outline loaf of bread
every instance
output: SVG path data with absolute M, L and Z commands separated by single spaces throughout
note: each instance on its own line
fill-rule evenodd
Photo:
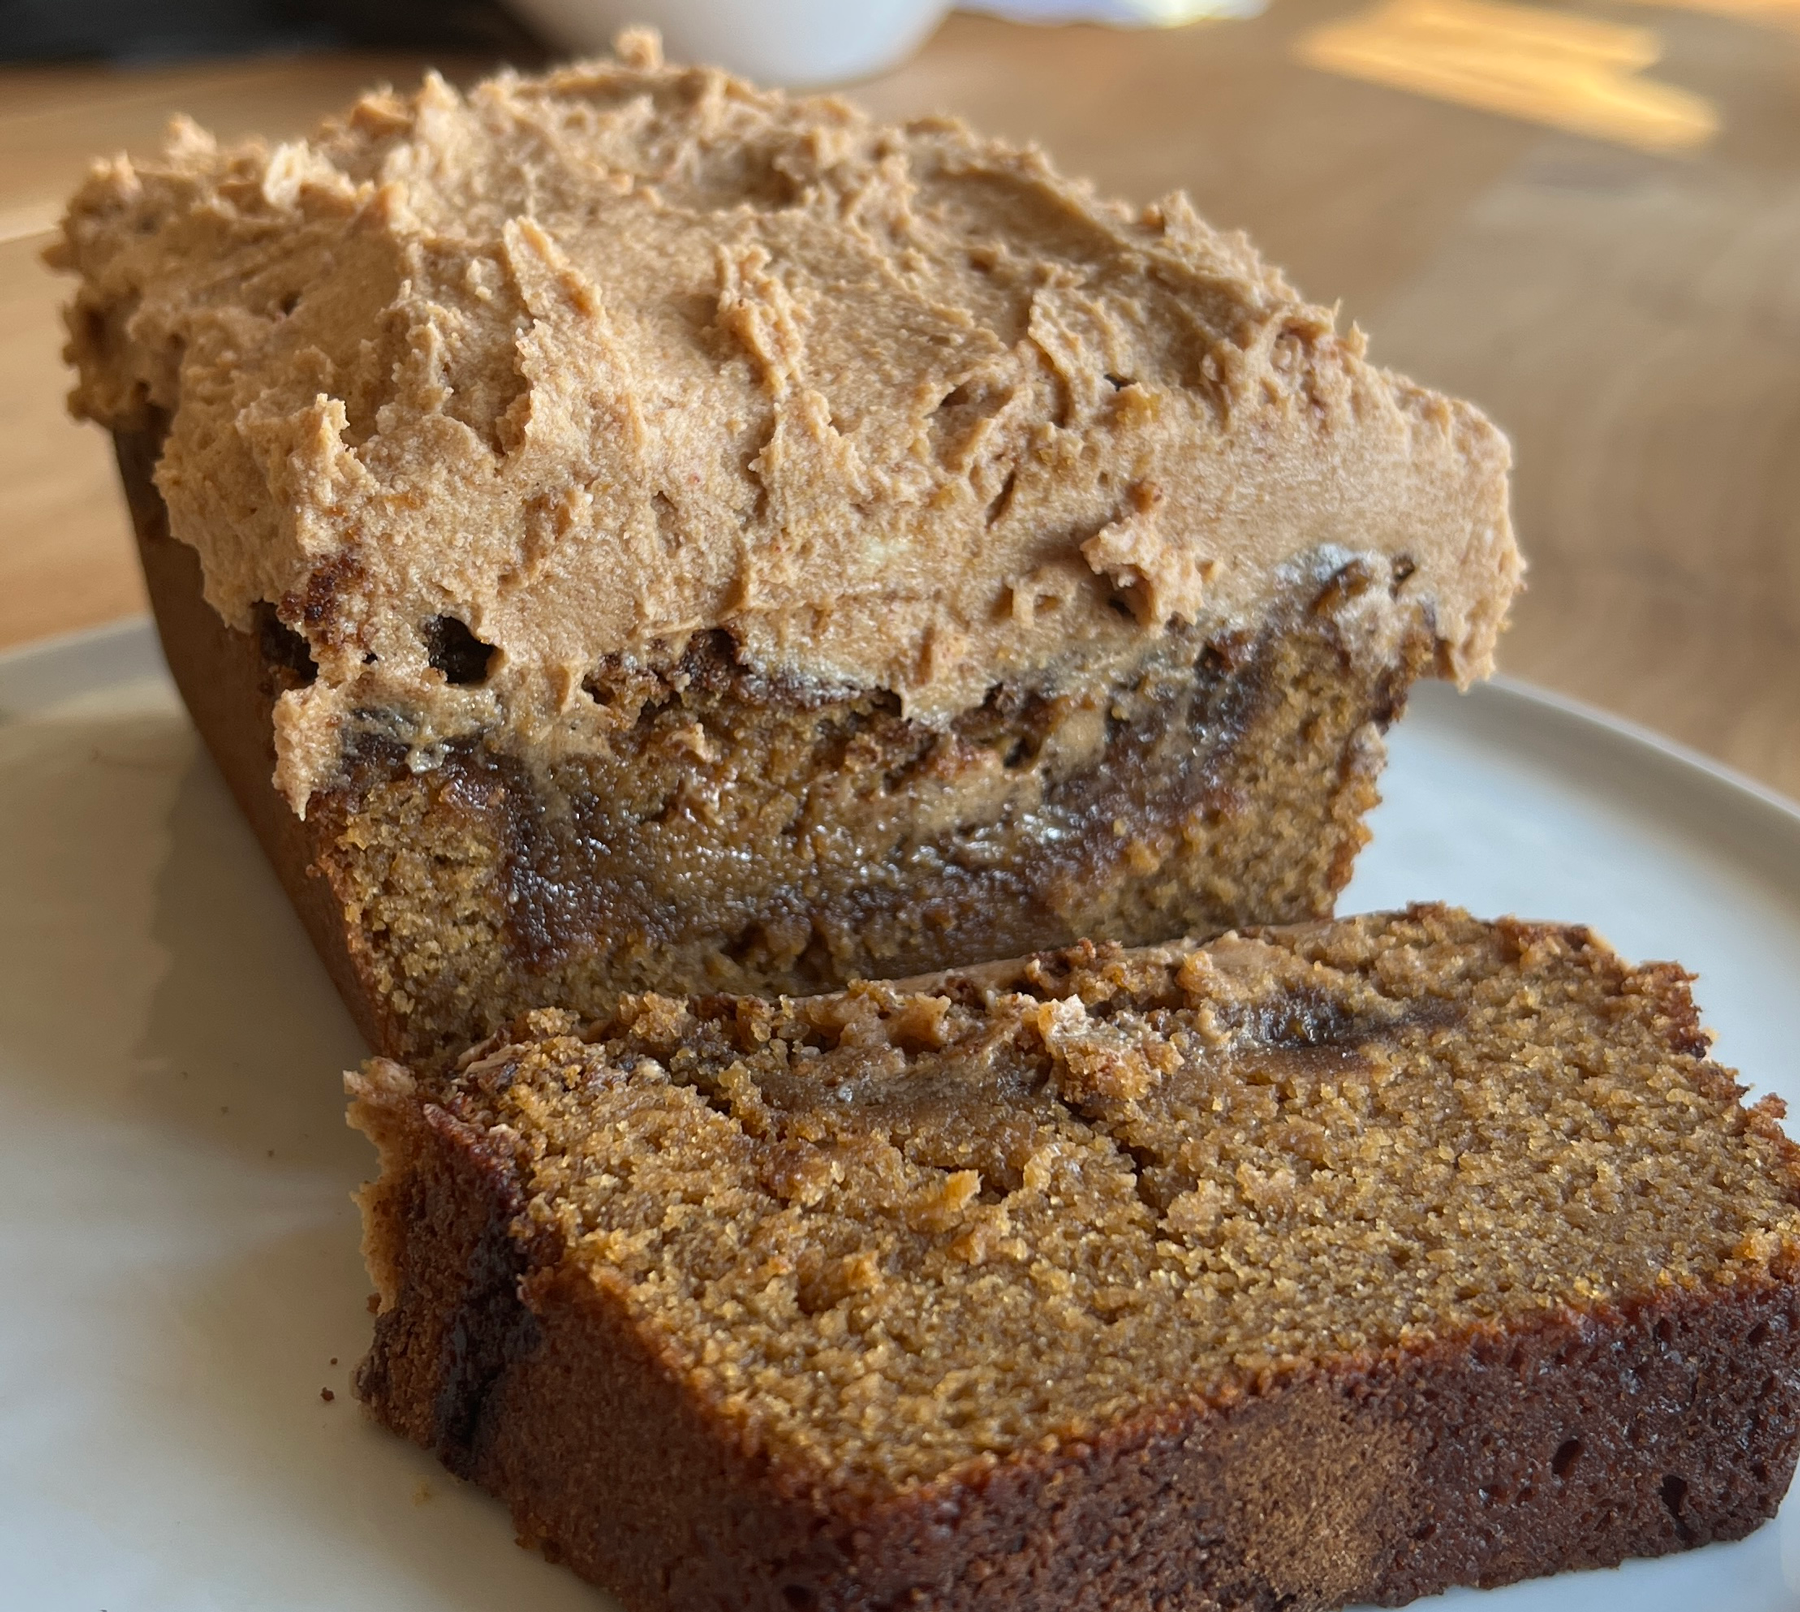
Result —
M 883 128 L 836 99 L 788 100 L 707 69 L 666 66 L 641 34 L 613 62 L 364 100 L 301 144 L 224 148 L 185 125 L 161 161 L 100 166 L 71 203 L 59 260 L 80 278 L 69 317 L 79 410 L 114 432 L 165 650 L 188 703 L 374 1047 L 408 1059 L 439 1055 L 540 1004 L 600 1013 L 629 992 L 810 991 L 1064 944 L 1090 933 L 1138 944 L 1210 927 L 1326 916 L 1362 842 L 1387 726 L 1416 675 L 1483 676 L 1520 570 L 1507 516 L 1506 442 L 1478 413 L 1369 365 L 1362 340 L 1177 196 L 1143 209 L 1103 202 L 1042 159 L 939 120 Z
M 1089 944 L 1012 963 L 801 999 L 631 997 L 600 1023 L 534 1012 L 433 1077 L 378 1060 L 354 1080 L 354 1116 L 383 1157 L 363 1207 L 381 1311 L 357 1391 L 380 1419 L 511 1503 L 519 1529 L 640 1612 L 743 1608 L 1261 1609 L 1384 1602 L 1737 1538 L 1774 1513 L 1794 1470 L 1800 1404 L 1800 1161 L 1770 1100 L 1746 1110 L 1730 1072 L 1711 1063 L 1682 971 L 1628 966 L 1587 931 L 1420 909 L 1134 951 Z

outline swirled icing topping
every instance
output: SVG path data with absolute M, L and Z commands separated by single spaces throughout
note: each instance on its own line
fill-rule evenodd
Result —
M 82 277 L 70 314 L 77 411 L 121 430 L 169 422 L 157 476 L 176 536 L 199 551 L 208 601 L 238 628 L 266 601 L 309 645 L 319 675 L 277 704 L 277 781 L 298 810 L 338 769 L 346 734 L 375 712 L 418 751 L 467 733 L 548 751 L 603 744 L 617 718 L 582 688 L 601 660 L 669 661 L 695 631 L 725 629 L 745 662 L 786 679 L 892 689 L 921 720 L 944 721 L 1006 677 L 1053 681 L 1135 655 L 1172 621 L 1248 625 L 1286 580 L 1351 553 L 1394 562 L 1393 619 L 1429 612 L 1447 674 L 1483 676 L 1520 569 L 1507 514 L 1505 439 L 1477 412 L 1367 364 L 1362 335 L 1305 301 L 1238 236 L 1214 232 L 1179 194 L 1134 211 L 1059 176 L 1040 153 L 981 139 L 948 119 L 882 127 L 838 98 L 786 99 L 712 70 L 664 65 L 650 36 L 625 35 L 618 58 L 456 91 L 434 76 L 414 96 L 374 93 L 303 143 L 227 148 L 179 123 L 161 160 L 99 164 L 74 198 L 53 260 Z M 492 648 L 481 678 L 452 681 L 431 654 L 447 620 Z

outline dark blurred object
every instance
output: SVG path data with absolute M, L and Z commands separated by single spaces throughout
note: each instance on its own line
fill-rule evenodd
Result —
M 543 58 L 543 45 L 495 0 L 223 0 L 0 0 L 0 60 L 27 61 L 94 59 L 139 63 L 200 57 L 362 46 L 393 49 L 435 49 L 503 57 L 525 65 Z

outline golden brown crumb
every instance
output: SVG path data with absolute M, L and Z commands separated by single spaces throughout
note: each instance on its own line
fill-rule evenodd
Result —
M 471 1053 L 440 1099 L 516 1167 L 526 1203 L 515 1231 L 617 1292 L 700 1398 L 806 1468 L 887 1490 L 1002 1455 L 1086 1438 L 1150 1403 L 1227 1402 L 1296 1368 L 1670 1292 L 1757 1278 L 1800 1257 L 1800 1166 L 1766 1109 L 1744 1110 L 1729 1072 L 1709 1063 L 1682 972 L 1666 964 L 1631 969 L 1588 932 L 1423 909 L 1135 952 L 1100 945 L 918 981 L 795 1000 L 630 998 L 603 1024 L 540 1012 Z

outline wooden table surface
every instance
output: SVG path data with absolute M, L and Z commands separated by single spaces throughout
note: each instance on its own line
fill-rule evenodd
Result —
M 883 116 L 952 110 L 999 134 L 1036 140 L 1107 189 L 1141 200 L 1181 186 L 1216 223 L 1245 228 L 1300 286 L 1369 330 L 1376 358 L 1480 403 L 1511 432 L 1517 455 L 1515 514 L 1533 571 L 1501 655 L 1506 670 L 1656 727 L 1800 798 L 1800 0 L 1689 0 L 1681 8 L 1621 1 L 1552 8 L 1467 0 L 1278 0 L 1261 18 L 1154 32 L 1025 28 L 957 15 L 908 66 L 851 92 Z M 64 415 L 57 284 L 37 259 L 63 197 L 92 153 L 153 147 L 169 114 L 183 109 L 224 136 L 297 133 L 369 80 L 415 81 L 419 60 L 338 56 L 147 71 L 0 69 L 0 604 L 0 645 L 99 623 L 143 608 L 122 505 L 102 436 Z M 451 77 L 473 77 L 481 64 L 450 62 Z

